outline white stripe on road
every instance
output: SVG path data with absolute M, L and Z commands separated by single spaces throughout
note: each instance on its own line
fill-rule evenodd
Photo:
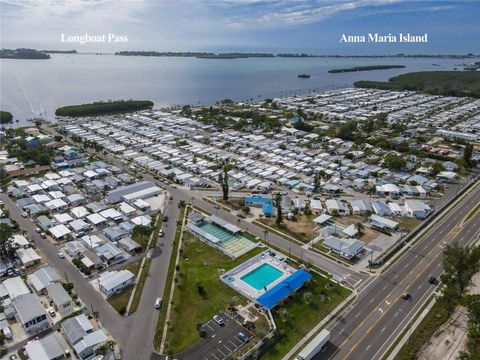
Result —
M 220 352 L 222 355 L 226 357 L 227 355 L 224 353 L 218 348 L 215 349 Z

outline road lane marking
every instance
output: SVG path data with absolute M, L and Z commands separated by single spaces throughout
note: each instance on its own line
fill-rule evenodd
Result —
M 356 314 L 355 317 L 356 319 L 360 314 L 360 312 Z
M 370 346 L 369 344 L 365 350 L 366 351 L 368 351 L 371 346 L 371 343 Z
M 394 315 L 395 318 L 399 313 L 398 310 Z
M 368 329 L 362 338 L 351 347 L 345 358 L 348 358 L 350 355 L 359 344 L 368 334 L 372 328 L 374 326 L 383 318 L 384 314 L 382 314 L 378 320 Z M 409 273 L 408 272 L 404 278 L 407 279 L 421 264 L 422 266 L 425 261 L 436 248 L 434 247 L 425 256 L 422 260 L 417 263 Z M 372 310 L 367 316 L 364 320 L 357 328 L 357 329 L 361 327 L 365 322 L 376 310 Z M 433 262 L 443 252 L 438 252 L 428 263 L 427 261 L 427 266 Z M 405 280 L 402 283 L 393 288 L 390 292 L 386 297 L 388 297 L 403 284 Z M 340 344 L 339 348 L 342 348 L 345 343 L 350 339 L 350 335 Z M 410 287 L 416 280 L 424 271 L 421 271 L 412 283 L 411 281 L 409 285 Z M 449 236 L 453 229 L 446 235 Z M 398 303 L 398 299 L 394 301 Z M 372 299 L 370 303 L 374 300 Z
M 381 331 L 379 332 L 383 333 L 386 329 L 386 327 L 383 327 Z
M 216 350 L 220 352 L 222 355 L 226 357 L 227 355 L 220 350 L 220 348 L 216 348 Z
M 210 355 L 212 355 L 216 360 L 220 360 L 214 353 L 210 353 Z

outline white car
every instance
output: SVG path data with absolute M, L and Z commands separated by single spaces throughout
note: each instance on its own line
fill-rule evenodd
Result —
M 218 315 L 214 315 L 213 318 L 214 322 L 218 324 L 219 326 L 223 326 L 224 324 L 224 322 L 222 318 Z
M 162 299 L 161 298 L 157 298 L 155 301 L 155 309 L 160 309 L 162 301 Z
M 62 252 L 58 252 L 58 256 L 62 259 L 66 258 L 65 257 L 65 256 Z

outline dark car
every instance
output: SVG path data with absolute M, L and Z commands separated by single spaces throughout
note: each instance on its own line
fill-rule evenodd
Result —
M 402 298 L 403 300 L 407 300 L 407 301 L 411 300 L 412 297 L 411 296 L 409 293 L 404 293 L 403 295 L 402 293 Z
M 168 221 L 168 216 L 165 215 L 163 218 L 163 221 L 166 222 Z
M 436 277 L 434 276 L 430 276 L 428 281 L 429 281 L 430 284 L 435 285 L 439 282 L 438 281 Z

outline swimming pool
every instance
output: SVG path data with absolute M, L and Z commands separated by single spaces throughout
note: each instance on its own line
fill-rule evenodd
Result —
M 264 263 L 256 268 L 248 274 L 245 275 L 240 279 L 252 287 L 257 290 L 263 290 L 267 286 L 272 283 L 283 275 L 283 272 L 272 266 L 270 264 Z

